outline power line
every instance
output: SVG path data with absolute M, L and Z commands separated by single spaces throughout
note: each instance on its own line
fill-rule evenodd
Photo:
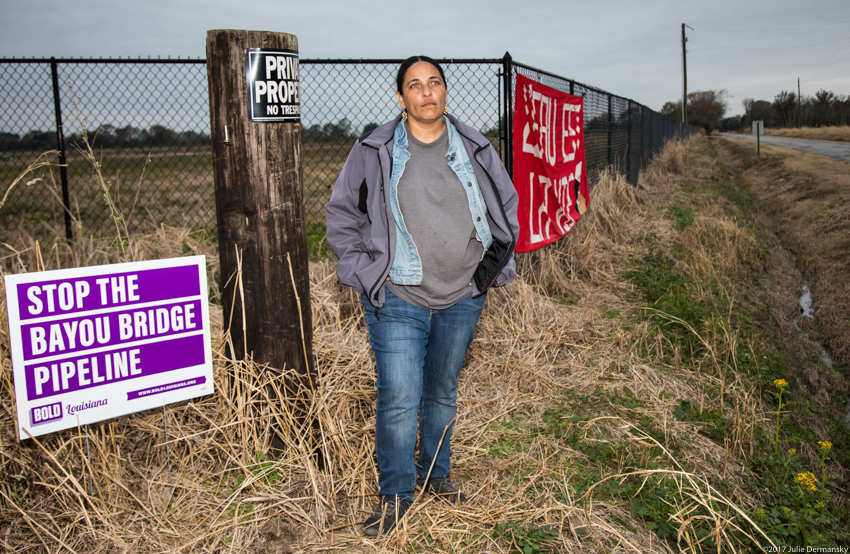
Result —
M 779 29 L 775 28 L 769 29 L 745 29 L 735 30 L 721 29 L 699 28 L 693 30 L 704 31 L 718 32 L 737 33 L 764 32 L 786 32 L 791 31 L 812 29 L 845 24 L 850 23 L 850 20 L 846 21 L 809 26 Z
M 799 46 L 775 47 L 743 47 L 720 45 L 706 43 L 689 39 L 689 42 L 697 44 L 719 48 L 724 48 L 738 50 L 785 50 L 790 50 L 806 48 L 823 45 L 850 41 L 850 38 L 844 38 L 835 40 Z
M 850 41 L 847 43 L 843 44 L 820 62 L 809 69 L 803 76 L 804 78 L 808 78 L 811 73 L 827 62 L 831 58 L 837 54 L 845 48 Z M 821 70 L 821 72 L 814 76 L 820 75 L 825 70 L 830 68 L 847 57 L 845 54 L 845 56 Z
M 849 57 L 850 57 L 850 53 L 849 51 L 846 55 L 841 58 L 837 60 L 828 66 L 822 69 L 822 70 L 811 77 L 808 78 L 808 80 L 813 80 L 821 75 L 826 71 L 831 68 L 838 63 Z

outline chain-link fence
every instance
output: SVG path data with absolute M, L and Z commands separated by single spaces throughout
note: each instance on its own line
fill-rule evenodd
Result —
M 516 74 L 520 74 L 557 90 L 583 98 L 584 119 L 585 157 L 591 187 L 599 171 L 610 166 L 626 176 L 629 183 L 636 185 L 641 170 L 646 167 L 656 153 L 660 151 L 666 141 L 672 137 L 687 136 L 697 133 L 698 129 L 690 125 L 683 125 L 638 103 L 520 63 L 512 62 L 512 83 L 511 90 L 515 90 Z
M 0 93 L 4 107 L 0 113 L 0 180 L 5 189 L 44 151 L 59 150 L 49 158 L 62 164 L 33 184 L 21 183 L 10 191 L 0 212 L 0 227 L 23 225 L 37 233 L 63 227 L 70 233 L 70 217 L 79 220 L 85 233 L 104 231 L 111 222 L 100 173 L 131 231 L 164 224 L 213 229 L 216 223 L 205 60 L 5 59 L 0 61 Z M 517 71 L 556 89 L 585 97 L 586 160 L 592 185 L 596 170 L 613 164 L 635 184 L 640 171 L 671 136 L 695 132 L 632 101 L 512 61 L 507 53 L 504 58 L 485 60 L 442 60 L 449 90 L 449 107 L 453 114 L 490 137 L 511 171 L 512 97 Z M 324 236 L 324 208 L 334 182 L 354 141 L 363 132 L 394 117 L 399 109 L 395 96 L 395 74 L 400 60 L 301 60 L 302 161 L 308 237 L 316 241 Z M 97 165 L 85 156 L 90 146 Z
M 308 241 L 315 243 L 324 237 L 325 207 L 336 179 L 355 140 L 366 130 L 394 118 L 401 111 L 395 96 L 397 67 L 402 60 L 326 60 L 322 61 L 302 60 L 300 69 L 302 116 L 302 166 Z M 452 60 L 443 62 L 449 93 L 449 109 L 467 123 L 498 139 L 501 110 L 501 60 Z

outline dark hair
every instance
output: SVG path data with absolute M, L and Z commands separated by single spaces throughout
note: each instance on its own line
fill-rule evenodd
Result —
M 436 61 L 429 57 L 419 55 L 421 56 L 413 56 L 403 61 L 399 67 L 397 75 L 397 92 L 404 94 L 403 93 L 403 86 L 406 73 L 409 68 L 416 63 L 421 62 L 426 62 L 436 67 L 444 84 L 446 84 L 445 76 L 442 67 Z

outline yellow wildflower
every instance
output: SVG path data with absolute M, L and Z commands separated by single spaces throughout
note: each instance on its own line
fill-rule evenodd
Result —
M 818 441 L 818 442 L 823 452 L 829 451 L 832 447 L 832 443 L 828 441 Z
M 763 521 L 765 518 L 765 513 L 764 509 L 758 509 L 756 513 L 757 518 L 759 521 Z
M 795 481 L 802 487 L 811 492 L 816 492 L 817 488 L 816 484 L 818 480 L 813 473 L 809 472 L 800 473 L 795 477 Z
M 796 449 L 792 448 L 790 450 L 789 448 L 788 455 L 790 456 L 794 456 L 796 453 Z
M 785 388 L 788 384 L 786 380 L 784 379 L 778 379 L 773 382 L 775 386 L 781 390 Z

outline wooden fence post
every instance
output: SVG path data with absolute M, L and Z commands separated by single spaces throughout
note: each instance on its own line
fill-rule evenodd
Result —
M 287 368 L 296 371 L 295 382 L 279 381 L 278 390 L 293 392 L 313 383 L 312 326 L 301 161 L 301 127 L 298 103 L 298 73 L 297 38 L 291 34 L 260 31 L 209 30 L 206 47 L 217 221 L 220 252 L 224 324 L 230 321 L 234 359 L 251 359 L 260 366 L 267 365 L 271 371 Z M 258 70 L 266 75 L 262 90 L 269 84 L 279 93 L 274 96 L 275 105 L 267 111 L 286 112 L 289 120 L 258 122 L 261 118 L 249 104 L 249 92 L 261 92 L 260 86 L 247 88 L 248 52 L 259 48 L 264 56 L 277 56 L 278 64 L 263 62 Z M 274 429 L 272 421 L 259 422 L 270 431 L 269 443 L 276 448 L 282 446 L 280 438 L 289 434 L 289 429 Z M 241 292 L 234 277 L 241 264 Z

